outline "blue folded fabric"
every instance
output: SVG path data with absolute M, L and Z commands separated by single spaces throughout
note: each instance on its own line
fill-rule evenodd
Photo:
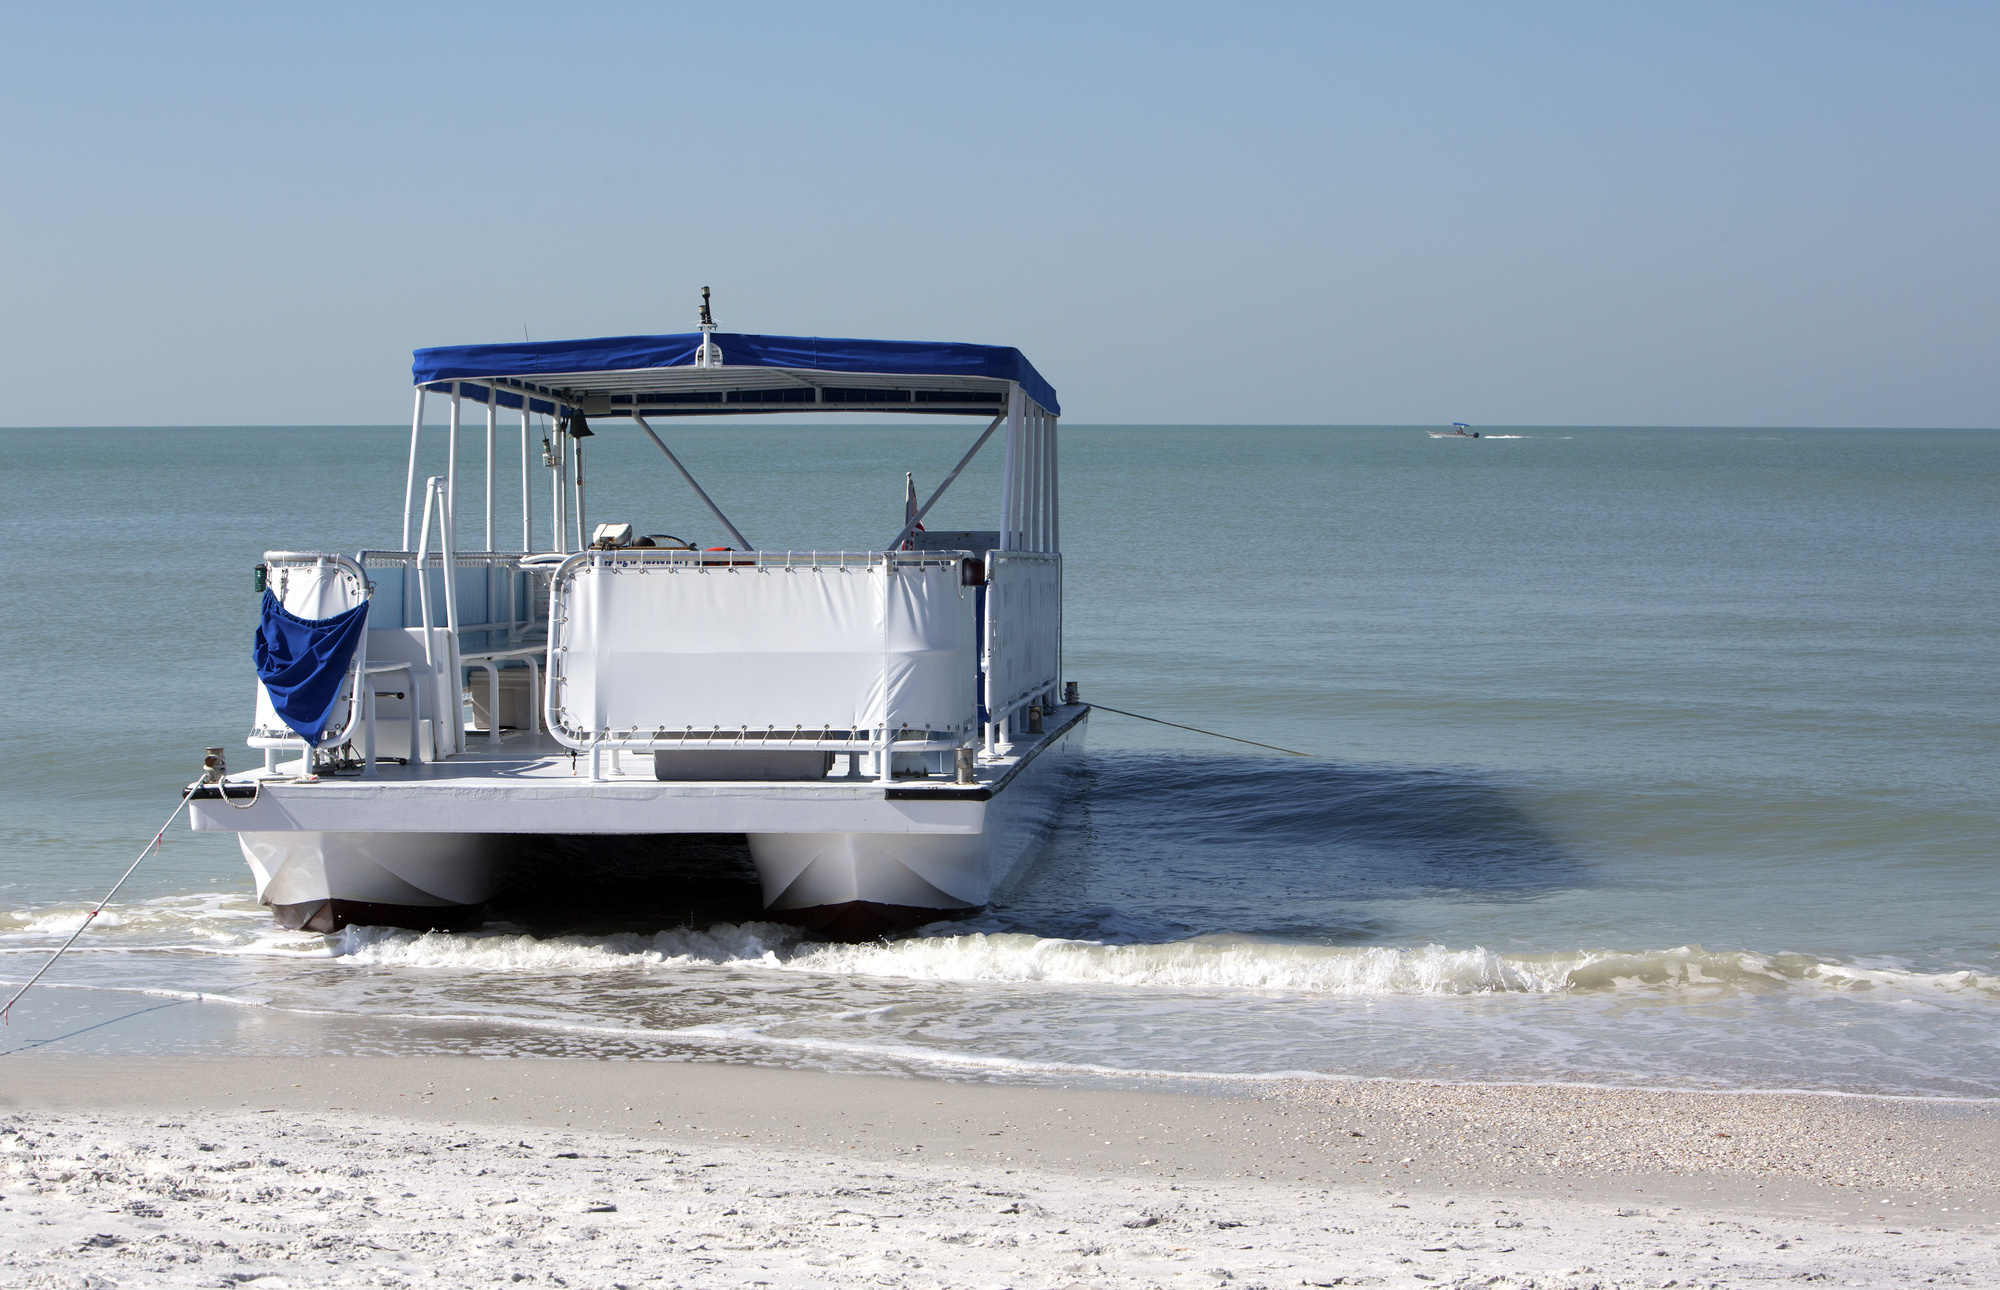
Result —
M 324 620 L 308 620 L 288 612 L 269 590 L 265 590 L 254 648 L 256 670 L 280 718 L 311 747 L 316 747 L 335 708 L 347 670 L 365 627 L 368 603 Z

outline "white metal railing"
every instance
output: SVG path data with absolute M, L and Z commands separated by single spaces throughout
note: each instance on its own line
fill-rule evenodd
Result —
M 481 670 L 486 674 L 490 718 L 486 734 L 491 744 L 503 737 L 497 714 L 500 692 L 500 672 L 510 664 L 520 664 L 527 673 L 529 698 L 525 733 L 532 735 L 539 729 L 539 681 L 546 642 L 538 630 L 538 571 L 521 552 L 453 552 L 450 579 L 458 603 L 457 658 L 462 671 Z M 435 602 L 444 592 L 445 552 L 366 550 L 357 557 L 365 569 L 378 575 L 393 571 L 400 583 L 401 623 L 438 625 L 422 606 L 427 591 Z M 469 571 L 483 574 L 484 611 L 467 614 L 466 589 L 459 576 Z M 486 648 L 467 648 L 468 637 L 485 637 Z
M 456 573 L 443 578 L 444 641 L 438 645 L 429 577 L 417 577 L 419 621 L 434 722 L 450 721 L 453 754 L 465 752 L 461 694 L 462 663 L 459 657 L 459 626 Z M 457 566 L 447 481 L 434 476 L 428 479 L 419 541 L 415 553 L 414 567 L 420 571 L 428 569 L 433 520 L 435 514 L 443 568 L 455 571 Z M 418 759 L 422 741 L 412 749 L 412 759 Z M 456 402 L 452 429 L 456 431 Z
M 995 551 L 989 554 L 984 656 L 986 724 L 984 741 L 989 756 L 1011 741 L 1015 715 L 1034 704 L 1053 707 L 1061 672 L 1062 566 L 1061 556 L 1042 552 Z
M 868 575 L 951 570 L 962 586 L 965 556 L 941 552 L 809 551 L 762 552 L 627 548 L 566 555 L 536 578 L 523 598 L 531 603 L 544 585 L 550 608 L 550 642 L 510 643 L 492 649 L 463 651 L 456 579 L 409 578 L 424 655 L 422 661 L 369 660 L 365 634 L 346 681 L 347 703 L 339 725 L 320 743 L 323 748 L 361 742 L 365 776 L 374 774 L 377 737 L 374 676 L 409 676 L 409 752 L 414 760 L 466 750 L 466 733 L 459 701 L 466 670 L 484 671 L 489 704 L 488 741 L 500 740 L 501 670 L 517 663 L 528 673 L 528 734 L 545 724 L 557 741 L 592 755 L 594 774 L 598 752 L 740 748 L 866 753 L 886 778 L 895 753 L 945 752 L 979 740 L 991 756 L 1013 743 L 1027 706 L 1053 706 L 1059 689 L 1062 603 L 1061 556 L 1041 552 L 989 551 L 984 635 L 976 644 L 984 677 L 985 728 L 975 736 L 977 714 L 968 712 L 952 720 L 905 723 L 892 711 L 887 671 L 892 653 L 884 640 L 879 689 L 884 704 L 866 721 L 772 724 L 623 723 L 594 730 L 560 720 L 564 687 L 570 678 L 565 595 L 579 570 L 761 576 L 795 571 Z M 334 567 L 351 585 L 350 597 L 369 598 L 368 568 L 399 567 L 407 573 L 466 565 L 521 566 L 522 556 L 502 553 L 458 553 L 449 549 L 449 528 L 441 524 L 443 480 L 427 480 L 423 529 L 416 552 L 365 552 L 368 569 L 341 555 L 273 551 L 265 560 L 281 589 L 293 568 Z M 259 728 L 253 732 L 252 747 L 304 748 L 294 733 Z M 419 716 L 425 712 L 451 729 L 423 733 Z M 541 685 L 546 651 L 548 685 Z
M 461 654 L 461 662 L 468 667 L 479 667 L 486 673 L 488 684 L 488 743 L 497 744 L 501 738 L 500 707 L 501 703 L 500 672 L 503 664 L 509 661 L 520 661 L 525 665 L 528 686 L 526 703 L 527 725 L 525 733 L 532 735 L 538 730 L 538 704 L 535 697 L 539 688 L 539 657 L 546 652 L 546 644 L 539 643 L 497 650 Z
M 363 778 L 375 776 L 377 753 L 377 724 L 375 706 L 377 695 L 372 677 L 406 674 L 409 697 L 407 705 L 408 748 L 411 759 L 416 759 L 421 728 L 418 716 L 419 704 L 417 698 L 415 664 L 408 662 L 388 662 L 365 667 L 362 677 L 365 687 L 363 695 Z
M 620 547 L 575 553 L 563 558 L 562 567 L 572 569 L 579 560 L 590 556 L 599 567 L 665 565 L 754 568 L 770 571 L 803 569 L 880 567 L 886 558 L 902 567 L 961 565 L 963 556 L 951 551 L 813 550 L 794 551 L 756 550 L 705 550 L 659 547 Z M 552 556 L 546 553 L 527 558 L 534 561 L 552 561 Z
M 970 745 L 976 736 L 972 588 L 964 585 L 965 555 L 935 552 L 715 551 L 626 548 L 567 557 L 551 581 L 545 726 L 557 742 L 590 754 L 593 779 L 600 774 L 599 753 L 699 748 L 792 749 L 870 754 L 883 781 L 892 778 L 895 753 L 943 752 Z M 633 577 L 664 579 L 651 587 L 626 581 Z
M 531 631 L 536 620 L 531 575 L 523 568 L 524 555 L 513 552 L 460 551 L 454 553 L 454 566 L 459 576 L 472 572 L 482 573 L 485 611 L 476 615 L 463 601 L 469 590 L 460 576 L 458 588 L 462 628 L 503 633 L 509 642 L 519 640 Z M 395 626 L 388 611 L 398 608 L 402 626 L 416 622 L 418 611 L 417 553 L 413 551 L 362 550 L 357 558 L 364 570 L 376 576 L 392 573 L 399 590 L 393 597 L 376 587 L 380 626 Z M 443 553 L 433 550 L 424 559 L 425 580 L 437 583 L 436 591 L 442 592 Z

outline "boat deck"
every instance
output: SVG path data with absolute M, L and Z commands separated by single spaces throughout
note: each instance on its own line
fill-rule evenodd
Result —
M 588 760 L 544 733 L 468 733 L 466 752 L 439 763 L 379 763 L 372 778 L 349 771 L 302 781 L 300 759 L 230 776 L 223 786 L 205 785 L 194 789 L 193 828 L 203 831 L 444 832 L 455 833 L 889 832 L 978 832 L 986 807 L 1024 767 L 1077 731 L 1089 714 L 1088 704 L 1054 708 L 1042 735 L 1022 739 L 996 758 L 978 758 L 971 785 L 940 776 L 899 778 L 890 783 L 849 773 L 811 781 L 662 781 L 655 778 L 650 754 L 600 755 L 600 779 L 590 779 Z

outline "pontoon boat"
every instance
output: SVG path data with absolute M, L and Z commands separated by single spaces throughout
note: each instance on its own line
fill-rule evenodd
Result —
M 1083 737 L 1088 709 L 1060 685 L 1062 602 L 1055 392 L 1016 348 L 719 333 L 709 316 L 705 290 L 700 331 L 687 334 L 422 349 L 414 355 L 415 403 L 398 548 L 355 552 L 269 551 L 258 571 L 265 592 L 252 745 L 264 764 L 245 773 L 211 772 L 194 794 L 193 828 L 237 832 L 261 899 L 284 925 L 326 932 L 355 921 L 426 928 L 468 926 L 505 881 L 521 840 L 536 835 L 744 834 L 769 914 L 844 939 L 979 910 L 1040 845 Z M 815 412 L 956 414 L 985 420 L 984 430 L 924 506 L 906 505 L 893 538 L 867 549 L 763 550 L 746 538 L 688 472 L 655 425 L 686 415 Z M 582 452 L 610 421 L 650 440 L 710 512 L 730 544 L 701 550 L 621 521 L 586 529 Z M 1005 454 L 996 530 L 927 533 L 920 522 L 976 453 L 997 435 Z M 520 550 L 496 550 L 497 443 L 502 420 L 520 423 Z M 483 420 L 485 506 L 471 551 L 457 509 L 466 411 Z M 418 478 L 428 401 L 446 403 L 448 464 L 443 477 Z M 549 478 L 546 522 L 530 506 L 534 456 Z M 550 436 L 531 454 L 539 417 Z

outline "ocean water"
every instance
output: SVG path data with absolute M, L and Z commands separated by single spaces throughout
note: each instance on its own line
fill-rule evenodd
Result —
M 1065 427 L 1066 668 L 1090 700 L 1312 753 L 1291 758 L 1099 712 L 1076 793 L 1029 883 L 982 917 L 864 946 L 820 946 L 759 920 L 740 845 L 702 838 L 668 852 L 551 850 L 475 934 L 284 933 L 256 906 L 232 837 L 174 830 L 108 913 L 15 1012 L 0 1051 L 550 1054 L 785 1063 L 1011 1080 L 1163 1080 L 1198 1086 L 1304 1075 L 2000 1096 L 2000 432 L 1520 428 L 1481 441 L 1437 441 L 1410 427 Z M 264 548 L 396 546 L 407 432 L 383 428 L 0 431 L 10 503 L 0 514 L 0 980 L 24 981 L 161 823 L 208 743 L 239 749 L 250 713 L 251 568 Z M 905 469 L 927 494 L 979 427 L 752 425 L 674 428 L 677 450 L 751 539 L 764 547 L 878 547 L 898 526 Z M 709 542 L 716 528 L 643 439 L 608 423 L 588 449 L 589 513 Z M 932 527 L 987 527 L 999 486 L 985 459 L 955 485 Z M 501 428 L 498 544 L 519 544 L 519 468 Z M 482 430 L 473 430 L 460 511 L 480 545 Z

